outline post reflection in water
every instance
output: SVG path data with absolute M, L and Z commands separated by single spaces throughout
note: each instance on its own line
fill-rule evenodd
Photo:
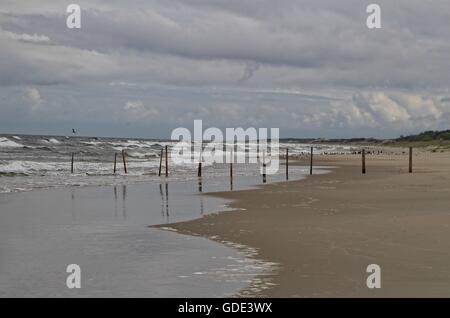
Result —
M 162 185 L 160 182 L 159 186 L 161 201 L 161 214 L 164 218 L 165 214 L 164 208 L 165 204 L 164 194 L 163 192 Z
M 75 191 L 73 188 L 71 191 L 71 212 L 72 220 L 74 221 L 76 220 L 75 207 Z
M 114 217 L 117 218 L 118 214 L 118 201 L 117 186 L 115 186 L 113 187 L 114 193 Z
M 201 192 L 202 192 L 203 189 L 202 184 L 202 179 L 200 176 L 198 179 L 198 191 Z
M 167 222 L 169 218 L 169 197 L 168 186 L 168 182 L 166 182 L 165 185 L 165 191 L 166 207 L 166 212 Z
M 127 195 L 127 187 L 128 186 L 124 185 L 122 187 L 122 210 L 123 218 L 126 219 L 127 217 L 126 201 Z
M 166 181 L 165 186 L 165 192 L 164 194 L 162 182 L 159 185 L 160 194 L 161 200 L 161 213 L 164 218 L 165 216 L 165 222 L 169 223 L 169 205 L 168 184 Z
M 200 202 L 200 214 L 203 215 L 204 213 L 204 205 L 203 196 L 201 196 L 203 195 L 199 196 Z

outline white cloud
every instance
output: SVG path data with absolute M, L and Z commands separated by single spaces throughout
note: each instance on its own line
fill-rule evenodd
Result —
M 160 112 L 157 108 L 148 106 L 143 103 L 143 102 L 139 100 L 134 100 L 136 101 L 129 101 L 125 104 L 124 109 L 131 118 L 137 120 L 143 120 L 154 119 L 159 116 Z
M 405 129 L 409 131 L 417 131 L 435 129 L 445 129 L 448 124 L 441 120 L 450 112 L 450 107 L 441 103 L 439 98 L 435 98 L 408 93 L 390 92 L 367 92 L 365 93 L 359 93 L 353 96 L 352 101 L 352 107 L 355 112 L 367 118 L 380 129 L 399 130 Z M 362 123 L 367 125 L 368 123 Z
M 24 96 L 29 104 L 31 108 L 32 111 L 37 111 L 44 102 L 44 99 L 42 98 L 40 93 L 39 90 L 33 87 L 29 87 L 24 89 Z
M 0 36 L 3 36 L 9 39 L 26 42 L 37 43 L 46 43 L 50 42 L 50 38 L 44 35 L 33 34 L 29 34 L 25 33 L 20 34 L 6 31 L 2 31 L 0 27 Z

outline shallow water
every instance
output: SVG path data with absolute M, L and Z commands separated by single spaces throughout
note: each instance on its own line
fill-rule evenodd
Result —
M 184 220 L 201 216 L 201 206 L 208 212 L 223 206 L 224 202 L 214 198 L 195 196 L 183 196 L 183 185 L 171 185 L 173 196 L 169 196 L 168 203 L 159 196 L 159 185 L 136 185 L 119 187 L 89 187 L 77 189 L 44 190 L 0 196 L 0 296 L 27 297 L 57 297 L 98 296 L 117 297 L 121 296 L 166 297 L 221 296 L 234 293 L 247 284 L 258 271 L 252 272 L 252 264 L 243 262 L 244 256 L 233 249 L 201 238 L 185 236 L 146 227 L 151 224 Z M 79 264 L 82 271 L 82 289 L 69 291 L 65 284 L 67 275 L 65 271 L 68 264 Z M 239 280 L 231 279 L 222 273 L 233 267 L 243 275 Z

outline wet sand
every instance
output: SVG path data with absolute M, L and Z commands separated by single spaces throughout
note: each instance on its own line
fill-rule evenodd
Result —
M 219 241 L 227 241 L 248 246 L 259 250 L 258 257 L 263 260 L 278 263 L 279 268 L 270 279 L 273 284 L 265 291 L 252 291 L 250 287 L 242 293 L 254 296 L 284 297 L 450 297 L 450 153 L 418 152 L 414 153 L 414 174 L 408 174 L 408 155 L 367 155 L 367 175 L 361 175 L 361 155 L 316 156 L 316 164 L 336 167 L 330 174 L 310 176 L 306 180 L 266 185 L 254 190 L 217 193 L 213 195 L 233 200 L 231 207 L 238 210 L 205 216 L 201 219 L 170 225 L 181 233 L 206 237 Z M 367 274 L 366 269 L 369 264 L 381 265 L 381 289 L 368 289 L 366 285 Z

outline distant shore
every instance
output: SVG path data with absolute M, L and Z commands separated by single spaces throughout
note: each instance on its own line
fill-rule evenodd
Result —
M 380 154 L 367 156 L 367 174 L 361 174 L 361 157 L 357 155 L 315 155 L 315 164 L 337 167 L 329 174 L 311 176 L 305 180 L 267 185 L 255 190 L 216 193 L 212 195 L 232 200 L 231 207 L 237 210 L 206 216 L 197 220 L 170 225 L 180 233 L 206 237 L 218 241 L 227 241 L 252 247 L 258 251 L 258 258 L 279 264 L 279 268 L 271 279 L 270 287 L 262 292 L 252 292 L 251 287 L 241 293 L 247 295 L 277 297 L 448 297 L 450 292 L 450 154 L 418 150 L 414 154 L 414 169 L 412 174 L 408 173 L 408 157 L 402 154 Z M 367 274 L 366 269 L 369 264 L 379 264 L 382 271 L 382 289 L 368 289 L 366 285 Z

